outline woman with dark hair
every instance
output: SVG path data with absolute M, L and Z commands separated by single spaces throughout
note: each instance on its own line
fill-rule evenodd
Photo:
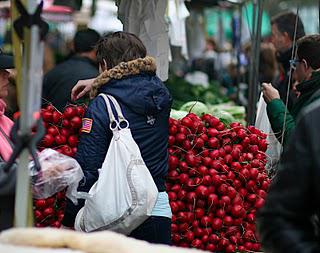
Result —
M 150 218 L 149 218 L 128 236 L 154 243 L 171 244 L 171 211 L 168 196 L 165 190 L 165 179 L 168 169 L 168 154 L 167 150 L 168 136 L 168 123 L 172 100 L 168 90 L 156 75 L 156 68 L 155 59 L 148 56 L 145 47 L 138 37 L 132 34 L 123 32 L 118 32 L 104 36 L 96 47 L 100 70 L 100 74 L 93 82 L 89 82 L 90 94 L 93 99 L 90 104 L 84 117 L 85 128 L 83 127 L 76 157 L 84 172 L 85 177 L 78 191 L 88 191 L 97 180 L 99 175 L 98 170 L 103 163 L 113 134 L 109 128 L 109 120 L 106 106 L 103 98 L 97 95 L 101 93 L 111 95 L 116 98 L 129 122 L 133 137 L 140 149 L 143 158 L 159 191 L 158 198 Z M 63 224 L 72 228 L 78 210 L 82 207 L 83 202 L 75 207 L 69 200 Z

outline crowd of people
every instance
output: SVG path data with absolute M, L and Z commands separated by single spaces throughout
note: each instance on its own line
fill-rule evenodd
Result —
M 43 87 L 44 104 L 49 101 L 61 111 L 69 102 L 87 102 L 92 99 L 84 117 L 90 124 L 90 130 L 82 132 L 76 158 L 85 173 L 78 190 L 88 192 L 99 176 L 99 169 L 104 161 L 112 136 L 106 106 L 103 99 L 99 94 L 109 94 L 116 98 L 129 122 L 133 137 L 137 144 L 159 192 L 157 201 L 150 217 L 128 236 L 155 243 L 171 244 L 171 211 L 165 187 L 165 180 L 168 169 L 168 125 L 172 99 L 166 87 L 157 76 L 155 62 L 147 53 L 145 46 L 137 36 L 124 32 L 118 32 L 102 36 L 90 28 L 76 32 L 74 39 L 74 56 L 52 69 L 44 76 Z M 258 216 L 259 233 L 263 247 L 266 252 L 303 252 L 308 253 L 320 251 L 319 230 L 317 221 L 319 212 L 318 181 L 320 177 L 320 162 L 318 157 L 320 137 L 317 130 L 320 126 L 317 116 L 320 110 L 320 34 L 305 35 L 303 23 L 295 13 L 280 13 L 271 20 L 272 32 L 270 43 L 262 43 L 260 57 L 260 72 L 259 81 L 262 85 L 263 96 L 267 105 L 267 113 L 274 133 L 284 147 L 282 157 L 265 204 Z M 12 144 L 9 136 L 13 122 L 5 114 L 6 103 L 3 101 L 8 97 L 9 69 L 14 68 L 12 57 L 1 53 L 0 58 L 0 230 L 12 227 L 14 202 L 15 166 L 7 173 L 1 169 L 12 153 Z M 77 206 L 68 200 L 63 222 L 64 228 L 72 228 L 78 211 L 84 205 L 82 200 Z M 208 40 L 208 46 L 204 55 L 207 62 L 213 68 L 217 58 L 215 41 Z

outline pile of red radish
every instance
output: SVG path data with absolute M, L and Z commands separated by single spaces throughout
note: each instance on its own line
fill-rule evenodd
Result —
M 38 227 L 54 227 L 58 228 L 61 227 L 61 222 L 64 216 L 64 211 L 66 203 L 66 200 L 65 191 L 62 191 L 57 193 L 53 196 L 49 198 L 45 199 L 34 199 L 33 204 L 35 222 L 35 226 Z
M 266 135 L 254 127 L 245 127 L 238 123 L 232 123 L 228 128 L 216 118 L 205 113 L 201 118 L 190 112 L 186 117 L 179 120 L 170 119 L 169 138 L 169 171 L 166 185 L 173 215 L 172 220 L 172 240 L 174 245 L 182 247 L 192 247 L 213 252 L 259 252 L 260 244 L 255 229 L 255 219 L 256 211 L 263 206 L 270 182 L 265 169 L 266 161 L 266 156 L 265 152 L 267 148 Z
M 82 118 L 84 114 L 86 107 L 85 105 L 70 105 L 66 107 L 63 113 L 59 112 L 56 108 L 49 104 L 41 111 L 41 115 L 43 119 L 46 130 L 46 133 L 41 142 L 39 149 L 50 148 L 54 149 L 63 154 L 73 157 L 77 149 L 79 132 L 82 126 Z
M 85 105 L 68 105 L 62 113 L 50 104 L 41 110 L 41 114 L 46 131 L 46 133 L 39 145 L 39 149 L 40 151 L 46 148 L 51 148 L 67 156 L 73 157 L 77 151 L 78 139 L 82 125 L 82 119 L 84 115 L 86 107 Z M 34 199 L 33 204 L 35 223 L 35 227 L 45 227 L 49 226 L 54 227 L 60 227 L 63 218 L 65 205 L 66 205 L 65 191 L 61 191 L 46 199 Z

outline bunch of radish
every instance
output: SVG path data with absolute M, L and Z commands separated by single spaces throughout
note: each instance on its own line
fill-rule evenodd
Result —
M 50 104 L 41 110 L 41 114 L 46 131 L 46 133 L 43 138 L 38 147 L 40 151 L 46 148 L 51 148 L 67 156 L 74 157 L 77 150 L 78 140 L 82 124 L 82 119 L 84 115 L 86 107 L 85 105 L 68 105 L 62 113 Z M 34 199 L 33 204 L 35 222 L 35 226 L 40 227 L 45 227 L 49 226 L 54 227 L 60 227 L 64 215 L 64 211 L 66 203 L 65 191 L 61 191 L 46 199 Z
M 39 149 L 50 148 L 54 149 L 63 154 L 73 157 L 77 150 L 78 140 L 79 133 L 82 126 L 82 118 L 86 109 L 85 105 L 68 105 L 62 113 L 50 104 L 41 110 L 41 115 L 43 119 L 46 130 L 46 133 L 41 142 Z
M 61 227 L 61 222 L 64 216 L 64 211 L 66 203 L 66 200 L 65 191 L 62 191 L 57 193 L 53 196 L 49 198 L 45 199 L 34 199 L 33 206 L 34 206 L 34 210 L 35 226 L 38 227 L 48 227 L 48 226 L 57 228 Z
M 166 186 L 173 215 L 172 220 L 172 240 L 174 245 L 184 247 L 192 247 L 213 252 L 256 252 L 260 250 L 260 245 L 255 229 L 255 221 L 256 211 L 263 206 L 270 182 L 265 169 L 267 144 L 266 135 L 254 127 L 245 127 L 239 123 L 232 123 L 228 128 L 214 116 L 205 113 L 201 118 L 190 112 L 186 117 L 177 120 L 170 118 L 169 139 L 169 171 Z

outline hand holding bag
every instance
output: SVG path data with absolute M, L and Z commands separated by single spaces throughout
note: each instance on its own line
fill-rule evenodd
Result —
M 127 235 L 140 225 L 150 216 L 157 199 L 158 191 L 151 175 L 143 160 L 138 146 L 133 139 L 129 126 L 129 122 L 123 116 L 120 106 L 114 97 L 103 94 L 99 94 L 104 98 L 109 116 L 110 122 L 110 126 L 113 136 L 97 181 L 90 190 L 84 206 L 77 214 L 75 222 L 75 229 L 79 231 L 90 232 L 94 231 L 109 230 Z M 118 120 L 112 111 L 111 102 L 118 116 Z

